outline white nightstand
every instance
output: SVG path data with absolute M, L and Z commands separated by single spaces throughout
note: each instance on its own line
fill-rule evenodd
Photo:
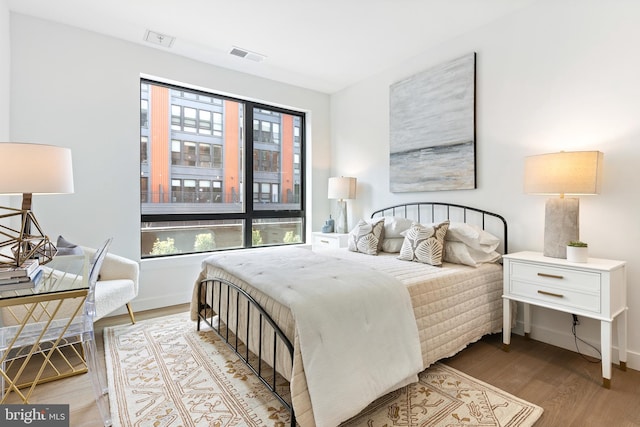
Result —
M 331 233 L 313 232 L 313 238 L 312 245 L 314 250 L 321 249 L 335 249 L 340 248 L 347 247 L 348 241 L 348 233 Z
M 627 281 L 626 263 L 622 261 L 590 258 L 587 263 L 572 263 L 564 259 L 545 257 L 539 252 L 518 252 L 504 256 L 503 333 L 504 350 L 508 351 L 511 332 L 511 305 L 509 300 L 524 302 L 524 332 L 527 337 L 531 331 L 531 315 L 530 304 L 599 320 L 601 324 L 601 343 L 603 386 L 610 389 L 612 354 L 612 322 L 617 317 L 617 326 L 620 368 L 626 371 L 627 351 Z

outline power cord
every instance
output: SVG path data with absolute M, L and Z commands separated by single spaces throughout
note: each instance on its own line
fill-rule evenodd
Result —
M 578 342 L 579 341 L 586 345 L 590 347 L 597 352 L 601 360 L 601 352 L 596 347 L 589 343 L 578 337 L 577 334 L 576 326 L 580 324 L 577 315 L 572 314 L 573 321 L 572 322 L 572 334 L 573 334 L 577 352 L 581 355 L 581 357 L 591 363 L 600 363 L 600 360 L 583 354 L 581 353 Z

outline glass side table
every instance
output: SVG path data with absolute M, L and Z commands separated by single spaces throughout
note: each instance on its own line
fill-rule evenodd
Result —
M 88 329 L 83 315 L 85 302 L 89 291 L 88 272 L 89 263 L 87 257 L 81 256 L 57 256 L 50 262 L 40 267 L 42 272 L 32 287 L 24 289 L 4 290 L 0 287 L 0 377 L 1 395 L 0 403 L 5 403 L 11 392 L 16 393 L 24 403 L 29 403 L 29 399 L 37 384 L 87 372 L 87 361 L 82 343 L 88 337 L 93 338 L 93 324 Z

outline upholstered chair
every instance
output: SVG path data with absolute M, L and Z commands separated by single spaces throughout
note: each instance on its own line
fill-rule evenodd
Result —
M 135 323 L 134 313 L 131 307 L 130 302 L 138 295 L 139 279 L 139 264 L 133 260 L 108 252 L 99 272 L 99 277 L 95 289 L 95 298 L 96 312 L 94 322 L 106 316 L 122 306 L 126 306 L 132 323 Z M 81 247 L 90 258 L 95 254 L 96 249 L 88 247 Z

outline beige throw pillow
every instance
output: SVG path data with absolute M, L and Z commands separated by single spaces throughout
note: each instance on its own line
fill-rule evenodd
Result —
M 419 262 L 436 266 L 441 266 L 443 261 L 444 251 L 444 240 L 449 224 L 448 220 L 441 223 L 427 226 L 419 224 L 414 225 L 405 232 L 405 238 L 398 259 Z
M 376 256 L 381 249 L 383 240 L 384 224 L 384 218 L 381 218 L 372 222 L 368 222 L 363 219 L 362 218 L 349 234 L 348 243 L 348 250 L 350 251 L 363 253 Z

